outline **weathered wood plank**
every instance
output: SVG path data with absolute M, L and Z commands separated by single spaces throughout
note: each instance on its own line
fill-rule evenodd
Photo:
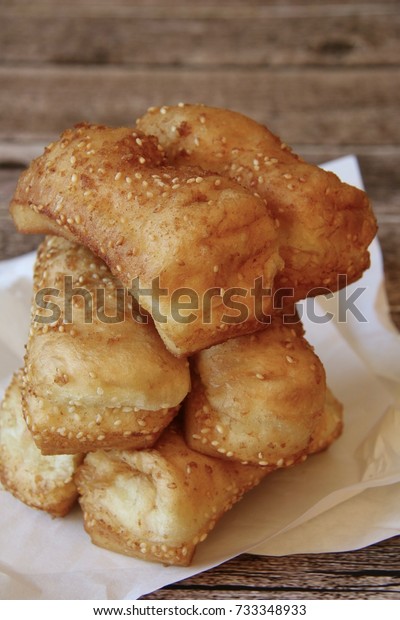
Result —
M 152 17 L 142 17 L 134 12 L 126 15 L 124 11 L 114 11 L 112 15 L 93 13 L 85 14 L 85 9 L 78 8 L 68 13 L 51 10 L 32 13 L 28 20 L 26 14 L 5 13 L 2 17 L 2 27 L 0 33 L 0 57 L 3 63 L 24 63 L 28 65 L 37 63 L 153 66 L 158 65 L 196 66 L 201 67 L 239 66 L 326 65 L 397 65 L 400 57 L 400 13 L 395 7 L 383 14 L 361 5 L 359 12 L 349 16 L 344 14 L 334 15 L 320 7 L 308 6 L 308 13 L 288 16 L 280 13 L 265 16 L 259 7 L 259 14 L 242 15 L 236 16 L 235 12 L 221 15 L 219 7 L 215 7 L 215 15 L 195 18 L 179 14 L 175 16 L 157 16 L 157 9 Z
M 33 3 L 29 0 L 6 0 L 6 11 L 26 12 L 27 15 L 48 12 L 55 9 L 62 14 L 67 14 L 78 10 L 86 14 L 129 14 L 155 16 L 173 16 L 179 18 L 188 14 L 193 16 L 206 15 L 215 16 L 227 13 L 231 14 L 246 15 L 254 11 L 268 14 L 285 13 L 292 15 L 307 13 L 311 10 L 350 15 L 360 11 L 367 12 L 383 13 L 392 10 L 397 4 L 397 0 L 379 2 L 379 0 L 368 2 L 364 0 L 311 0 L 245 0 L 231 0 L 207 1 L 201 4 L 196 0 L 147 0 L 118 0 L 112 4 L 107 0 L 71 0 L 67 3 L 60 4 L 59 0 L 37 0 Z
M 209 571 L 166 587 L 141 598 L 172 599 L 188 598 L 199 599 L 203 598 L 220 599 L 238 598 L 261 599 L 332 599 L 336 598 L 351 599 L 400 599 L 400 569 L 399 564 L 400 538 L 396 537 L 359 551 L 331 554 L 301 555 L 281 557 L 273 557 L 242 555 Z
M 0 68 L 0 132 L 54 132 L 84 119 L 112 124 L 127 124 L 141 114 L 149 105 L 204 100 L 207 92 L 207 104 L 235 109 L 268 124 L 289 143 L 350 144 L 393 144 L 400 142 L 400 125 L 397 120 L 400 103 L 400 68 L 374 70 L 329 68 L 323 72 L 317 69 L 307 69 L 300 72 L 293 69 L 276 70 L 246 69 L 204 71 L 172 70 L 137 70 L 103 67 L 77 68 L 46 68 Z

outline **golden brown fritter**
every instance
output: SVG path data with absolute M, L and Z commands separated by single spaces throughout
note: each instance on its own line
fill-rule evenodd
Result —
M 68 513 L 77 498 L 77 490 L 72 478 L 84 455 L 69 455 L 43 456 L 35 444 L 25 422 L 22 411 L 21 393 L 22 379 L 22 371 L 15 374 L 7 390 L 0 409 L 0 479 L 5 489 L 27 505 L 47 512 L 56 517 L 61 517 Z
M 153 290 L 153 295 L 143 294 L 139 302 L 154 318 L 156 327 L 169 350 L 179 356 L 196 351 L 239 334 L 252 332 L 262 327 L 255 314 L 252 292 L 256 278 L 262 278 L 265 288 L 272 288 L 275 276 L 283 265 L 278 249 L 276 225 L 265 209 L 263 202 L 235 181 L 195 168 L 166 166 L 155 139 L 128 128 L 114 129 L 92 125 L 84 125 L 64 132 L 60 140 L 47 148 L 45 154 L 34 161 L 20 179 L 11 206 L 11 211 L 19 229 L 25 232 L 55 232 L 54 223 L 59 227 L 58 232 L 87 246 L 103 259 L 126 287 L 130 287 L 134 278 L 139 277 L 142 289 Z M 243 290 L 241 300 L 249 312 L 244 321 L 224 321 L 225 315 L 236 316 L 223 302 L 223 295 L 234 287 Z M 263 299 L 263 313 L 268 314 L 271 309 L 271 298 L 266 295 Z M 190 288 L 189 310 L 180 309 L 186 298 L 181 299 Z M 159 304 L 154 293 L 154 283 L 157 279 L 161 291 Z M 207 301 L 211 292 L 211 313 L 207 312 Z M 139 289 L 136 283 L 133 292 L 139 297 Z
M 149 317 L 137 317 L 131 305 L 132 300 L 101 259 L 94 256 L 88 249 L 61 238 L 48 236 L 40 247 L 34 273 L 34 298 L 31 330 L 26 353 L 23 397 L 25 417 L 36 442 L 44 454 L 74 453 L 105 448 L 147 447 L 153 444 L 176 413 L 191 386 L 187 360 L 176 358 L 166 350 L 150 318 L 147 323 L 138 322 L 137 318 L 144 320 Z
M 179 166 L 195 165 L 235 180 L 262 198 L 268 210 L 279 224 L 280 251 L 286 265 L 277 278 L 276 287 L 294 287 L 294 301 L 316 293 L 319 288 L 326 287 L 333 291 L 358 279 L 369 265 L 369 254 L 367 249 L 378 229 L 366 193 L 340 181 L 337 176 L 304 161 L 265 127 L 241 114 L 228 110 L 198 105 L 181 105 L 152 108 L 138 122 L 138 128 L 147 134 L 156 136 L 166 153 L 169 162 Z M 338 274 L 345 274 L 347 281 L 338 279 Z
M 303 336 L 301 326 L 286 325 L 277 317 L 272 324 L 262 332 L 237 338 L 198 353 L 192 360 L 193 386 L 185 405 L 186 439 L 190 447 L 204 453 L 222 458 L 266 466 L 280 467 L 290 465 L 309 454 L 309 446 L 319 426 L 324 409 L 326 393 L 325 373 L 321 362 Z
M 205 539 L 221 516 L 237 502 L 245 492 L 255 486 L 268 472 L 267 468 L 243 465 L 206 456 L 192 450 L 186 446 L 179 427 L 173 423 L 163 434 L 153 449 L 137 451 L 101 451 L 89 454 L 75 477 L 80 495 L 80 501 L 84 514 L 85 528 L 95 544 L 120 553 L 166 564 L 185 566 L 189 564 L 197 544 Z

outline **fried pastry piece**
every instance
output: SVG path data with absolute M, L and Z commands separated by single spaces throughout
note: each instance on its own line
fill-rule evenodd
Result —
M 184 441 L 179 427 L 173 423 L 163 434 L 153 449 L 138 451 L 101 451 L 87 455 L 75 478 L 80 495 L 80 501 L 84 514 L 85 528 L 94 543 L 110 550 L 148 560 L 184 566 L 189 565 L 197 544 L 205 539 L 220 517 L 248 490 L 255 486 L 270 470 L 265 468 L 224 461 L 203 455 L 188 448 Z
M 377 225 L 365 192 L 340 181 L 337 176 L 308 163 L 295 154 L 264 126 L 236 112 L 198 105 L 181 105 L 151 109 L 138 122 L 138 127 L 146 133 L 156 136 L 166 152 L 169 161 L 175 165 L 196 165 L 233 179 L 260 195 L 279 224 L 281 254 L 286 266 L 277 279 L 277 286 L 293 288 L 294 301 L 317 293 L 323 286 L 333 291 L 358 279 L 369 264 L 368 246 L 376 233 Z M 338 278 L 339 274 L 347 277 Z
M 192 390 L 186 399 L 185 412 L 186 439 L 191 448 L 210 455 L 242 462 L 276 467 L 289 466 L 309 454 L 310 443 L 321 424 L 320 420 L 324 410 L 326 392 L 325 373 L 321 362 L 303 336 L 301 325 L 285 325 L 281 317 L 276 317 L 270 326 L 256 334 L 239 337 L 201 352 L 193 357 Z
M 251 289 L 260 278 L 265 288 L 272 288 L 275 275 L 284 266 L 278 250 L 276 223 L 268 214 L 262 201 L 233 180 L 196 168 L 166 166 L 156 140 L 127 128 L 114 129 L 91 125 L 83 125 L 64 132 L 59 141 L 49 146 L 44 154 L 33 162 L 20 179 L 11 206 L 11 212 L 18 228 L 23 232 L 55 232 L 54 224 L 58 226 L 58 233 L 80 242 L 105 260 L 112 272 L 120 278 L 124 286 L 133 288 L 133 292 L 142 307 L 152 315 L 157 329 L 169 350 L 180 357 L 242 333 L 249 333 L 262 327 L 257 315 Z M 240 288 L 245 319 L 234 320 L 237 314 L 230 303 L 230 290 Z M 271 297 L 267 295 L 263 299 L 263 314 L 268 314 L 271 308 Z
M 5 489 L 9 491 L 17 498 L 29 506 L 45 511 L 56 517 L 61 517 L 67 514 L 77 498 L 78 493 L 72 478 L 84 455 L 69 455 L 43 456 L 35 444 L 25 422 L 22 411 L 21 396 L 22 371 L 15 374 L 7 390 L 0 409 L 0 479 Z
M 58 237 L 48 236 L 39 249 L 34 276 L 34 301 L 32 311 L 32 326 L 26 352 L 23 400 L 25 417 L 36 443 L 44 454 L 75 453 L 105 448 L 146 447 L 152 445 L 176 413 L 191 385 L 187 361 L 175 357 L 166 350 L 149 317 L 136 315 L 129 295 L 103 262 L 84 247 Z

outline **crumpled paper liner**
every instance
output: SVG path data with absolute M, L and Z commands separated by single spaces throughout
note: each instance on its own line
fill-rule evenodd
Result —
M 347 298 L 356 287 L 366 287 L 355 303 L 368 321 L 362 324 L 349 314 L 345 323 L 340 322 L 339 308 L 344 298 L 319 299 L 314 309 L 317 315 L 329 310 L 335 317 L 328 323 L 317 325 L 304 318 L 308 339 L 313 343 L 326 368 L 329 385 L 345 407 L 345 430 L 343 436 L 326 452 L 311 458 L 301 465 L 271 474 L 227 514 L 197 551 L 191 567 L 167 567 L 126 557 L 95 547 L 83 530 L 81 515 L 77 507 L 66 519 L 53 520 L 47 515 L 28 508 L 4 491 L 0 489 L 0 597 L 6 599 L 132 599 L 210 568 L 243 552 L 272 555 L 342 551 L 359 548 L 400 533 L 400 336 L 391 324 L 385 292 L 382 259 L 378 242 L 371 245 L 372 267 L 359 282 L 348 289 Z M 0 390 L 5 388 L 13 371 L 20 367 L 28 330 L 34 254 L 0 263 Z M 350 184 L 361 186 L 362 182 L 355 157 L 349 156 L 324 165 Z

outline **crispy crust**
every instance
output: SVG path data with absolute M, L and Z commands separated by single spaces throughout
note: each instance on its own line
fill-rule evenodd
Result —
M 159 313 L 167 318 L 166 322 L 156 313 L 153 299 L 148 295 L 141 295 L 140 303 L 154 318 L 157 329 L 170 351 L 179 356 L 196 351 L 239 334 L 252 332 L 263 327 L 255 316 L 254 301 L 250 292 L 256 278 L 262 277 L 265 288 L 272 288 L 275 275 L 284 266 L 278 250 L 276 224 L 266 211 L 262 200 L 246 190 L 234 181 L 197 168 L 166 166 L 155 139 L 128 128 L 113 129 L 94 125 L 83 125 L 64 132 L 59 141 L 49 146 L 44 155 L 35 160 L 20 178 L 11 206 L 11 211 L 20 230 L 48 231 L 49 220 L 54 234 L 54 222 L 59 228 L 59 234 L 73 238 L 104 259 L 125 286 L 130 287 L 134 278 L 138 277 L 142 288 L 151 289 L 154 279 L 159 278 L 159 287 L 168 291 L 160 297 Z M 244 288 L 243 302 L 248 308 L 248 320 L 229 324 L 221 319 L 228 312 L 221 300 L 222 292 L 233 287 Z M 183 287 L 193 289 L 200 300 L 199 307 L 178 315 L 192 314 L 195 318 L 184 322 L 176 318 L 177 301 L 172 294 Z M 204 320 L 203 303 L 210 289 L 214 290 L 210 321 Z M 265 315 L 271 310 L 271 299 L 265 296 L 263 300 Z M 25 215 L 28 209 L 40 215 L 32 222 Z M 134 287 L 134 294 L 139 295 L 138 287 Z
M 177 412 L 190 387 L 190 378 L 187 362 L 176 358 L 166 350 L 149 317 L 137 317 L 130 297 L 102 261 L 85 248 L 69 241 L 55 237 L 47 237 L 39 249 L 34 276 L 34 296 L 31 330 L 26 352 L 23 397 L 24 414 L 35 441 L 44 454 L 85 452 L 102 448 L 148 447 L 153 444 Z M 54 305 L 44 309 L 44 302 Z M 114 316 L 117 322 L 106 322 Z
M 199 353 L 192 359 L 193 387 L 186 400 L 185 409 L 186 439 L 191 448 L 207 454 L 231 460 L 275 467 L 287 466 L 306 457 L 309 452 L 309 446 L 323 412 L 326 392 L 325 373 L 321 362 L 303 336 L 301 328 L 283 324 L 281 318 L 276 317 L 273 323 L 262 332 L 232 340 Z
M 56 517 L 61 517 L 67 514 L 77 497 L 77 491 L 72 477 L 84 455 L 66 456 L 43 456 L 35 444 L 27 427 L 22 414 L 21 397 L 22 371 L 15 374 L 6 392 L 0 411 L 0 479 L 3 486 L 17 498 L 31 507 L 45 511 Z
M 95 544 L 117 552 L 147 560 L 185 566 L 190 563 L 197 544 L 205 539 L 220 517 L 251 488 L 257 484 L 268 472 L 267 468 L 241 465 L 237 463 L 224 461 L 199 454 L 186 446 L 178 426 L 170 425 L 153 449 L 140 451 L 120 451 L 98 452 L 88 455 L 75 478 L 81 496 L 80 501 L 84 514 L 85 528 Z
M 308 454 L 315 454 L 325 450 L 340 436 L 343 430 L 343 405 L 338 401 L 329 388 L 327 388 L 324 409 L 323 413 L 319 420 L 316 428 L 314 431 L 311 442 L 308 449 Z
M 282 257 L 286 267 L 277 277 L 276 287 L 294 287 L 294 300 L 314 295 L 324 286 L 333 291 L 357 280 L 369 265 L 368 247 L 377 231 L 376 221 L 365 193 L 340 181 L 337 176 L 305 162 L 265 127 L 236 112 L 199 105 L 178 105 L 151 109 L 137 122 L 139 129 L 158 138 L 167 155 L 168 161 L 176 165 L 196 165 L 236 180 L 262 197 L 273 216 L 278 219 Z M 347 280 L 338 280 L 338 274 L 346 274 Z

